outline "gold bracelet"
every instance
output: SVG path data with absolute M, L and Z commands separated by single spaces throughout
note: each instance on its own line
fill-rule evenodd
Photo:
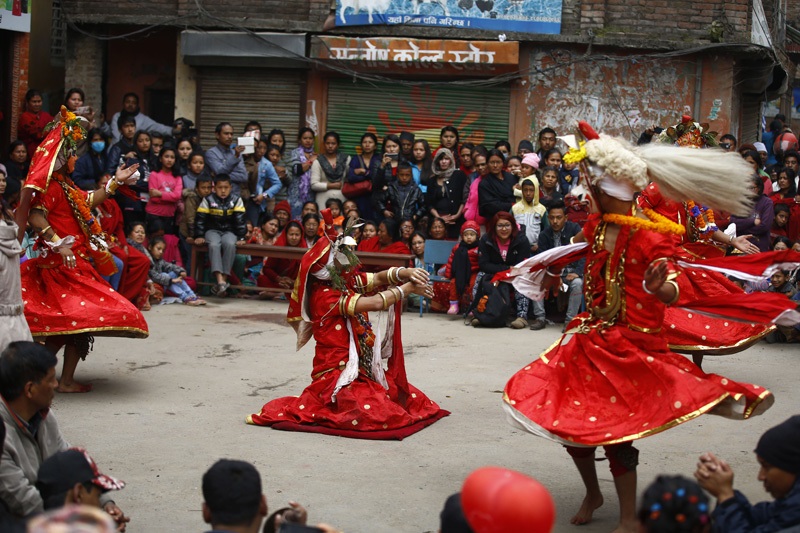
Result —
M 50 242 L 57 242 L 61 240 L 57 233 L 54 232 L 52 236 L 49 239 Z
M 44 235 L 50 228 L 51 230 L 51 225 L 49 225 L 37 232 L 40 236 L 44 237 Z
M 398 283 L 398 279 L 397 274 L 398 267 L 393 267 L 389 269 L 387 276 L 389 283 L 395 285 Z
M 116 180 L 115 176 L 112 176 L 107 184 L 106 189 L 107 194 L 110 195 L 114 195 L 120 186 L 119 182 Z
M 378 294 L 381 298 L 383 302 L 383 309 L 387 309 L 389 306 L 389 304 L 386 297 L 383 293 L 384 292 L 379 292 Z
M 675 289 L 675 296 L 669 303 L 665 304 L 670 306 L 676 304 L 680 297 L 680 290 L 678 285 L 676 281 L 672 280 L 668 280 L 663 283 L 672 285 Z

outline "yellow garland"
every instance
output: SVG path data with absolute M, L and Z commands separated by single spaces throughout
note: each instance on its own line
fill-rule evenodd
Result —
M 569 152 L 563 156 L 563 162 L 569 164 L 576 164 L 580 162 L 587 157 L 585 146 L 586 142 L 584 141 L 579 141 L 579 149 L 570 148 Z
M 665 217 L 648 208 L 643 208 L 642 210 L 649 220 L 645 220 L 641 218 L 634 216 L 618 214 L 604 214 L 602 218 L 606 223 L 632 227 L 637 230 L 645 230 L 652 231 L 663 234 L 670 234 L 683 235 L 686 231 L 684 226 L 671 221 Z

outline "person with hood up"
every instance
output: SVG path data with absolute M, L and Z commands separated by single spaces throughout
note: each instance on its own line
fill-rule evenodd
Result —
M 464 196 L 464 188 L 467 182 L 466 175 L 457 168 L 454 154 L 447 148 L 439 148 L 433 160 L 433 179 L 427 190 L 426 203 L 430 210 L 432 218 L 441 218 L 446 222 L 448 239 L 457 239 L 459 232 L 460 224 L 465 207 Z

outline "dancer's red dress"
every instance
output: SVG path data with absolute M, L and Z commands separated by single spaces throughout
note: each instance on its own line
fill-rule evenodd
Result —
M 328 281 L 309 280 L 307 290 L 309 316 L 316 345 L 311 375 L 312 383 L 297 397 L 278 398 L 264 405 L 260 413 L 248 416 L 247 423 L 268 426 L 278 429 L 317 432 L 354 438 L 375 439 L 401 439 L 422 429 L 450 413 L 440 409 L 438 405 L 407 381 L 400 332 L 400 313 L 388 317 L 392 322 L 387 342 L 382 351 L 392 350 L 385 376 L 388 389 L 378 382 L 373 370 L 373 350 L 380 342 L 375 340 L 372 326 L 366 313 L 355 313 L 355 306 L 361 292 L 372 292 L 372 274 L 358 274 L 349 278 L 348 285 L 353 290 L 337 291 Z M 342 373 L 346 371 L 352 348 L 358 353 L 358 373 L 354 380 L 333 394 Z
M 570 446 L 594 446 L 620 443 L 655 434 L 714 409 L 715 414 L 748 418 L 768 408 L 774 402 L 770 392 L 756 385 L 738 383 L 718 375 L 705 373 L 683 357 L 669 350 L 663 326 L 665 305 L 653 295 L 646 294 L 642 287 L 645 269 L 656 259 L 675 257 L 671 238 L 650 232 L 621 227 L 613 254 L 604 249 L 605 225 L 599 215 L 592 215 L 584 227 L 587 242 L 594 243 L 587 257 L 585 288 L 588 312 L 577 316 L 567 327 L 568 333 L 538 359 L 515 374 L 505 387 L 504 405 L 511 418 L 527 430 Z
M 708 298 L 724 299 L 728 297 L 743 294 L 743 290 L 721 273 L 709 271 L 701 272 L 692 270 L 676 279 L 680 289 L 680 299 L 677 304 L 666 309 L 664 315 L 664 333 L 671 350 L 683 353 L 695 353 L 707 355 L 720 355 L 734 353 L 745 349 L 761 339 L 774 329 L 773 325 L 765 324 L 744 323 L 704 316 L 701 321 L 691 313 L 678 307 L 683 303 Z M 712 244 L 698 239 L 696 228 L 685 204 L 671 201 L 664 198 L 655 184 L 650 184 L 639 197 L 639 205 L 650 208 L 673 221 L 687 228 L 684 236 L 672 235 L 676 258 L 691 263 L 701 259 L 723 256 L 725 252 Z
M 109 251 L 123 262 L 123 271 L 118 290 L 120 294 L 136 305 L 139 301 L 146 301 L 148 294 L 147 283 L 150 266 L 150 261 L 146 256 L 134 248 L 128 245 L 124 230 L 124 222 L 121 209 L 113 199 L 108 199 L 97 206 L 100 213 L 100 222 L 103 230 L 109 238 Z
M 44 189 L 28 184 L 35 190 L 31 205 L 32 209 L 40 209 L 45 212 L 48 223 L 61 238 L 71 235 L 76 239 L 72 249 L 78 265 L 73 270 L 64 266 L 61 254 L 51 252 L 25 262 L 21 267 L 21 276 L 25 316 L 33 337 L 82 334 L 137 337 L 143 338 L 148 336 L 148 327 L 142 315 L 134 305 L 123 297 L 103 280 L 88 260 L 87 239 L 75 217 L 63 188 L 56 179 L 48 179 Z

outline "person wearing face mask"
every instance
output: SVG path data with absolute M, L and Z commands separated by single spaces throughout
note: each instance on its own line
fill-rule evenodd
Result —
M 91 191 L 96 189 L 101 178 L 108 173 L 106 171 L 108 164 L 106 148 L 108 145 L 108 139 L 99 128 L 94 128 L 89 131 L 88 136 L 90 140 L 89 149 L 80 157 L 76 163 L 72 178 L 75 184 L 82 189 L 87 191 Z

